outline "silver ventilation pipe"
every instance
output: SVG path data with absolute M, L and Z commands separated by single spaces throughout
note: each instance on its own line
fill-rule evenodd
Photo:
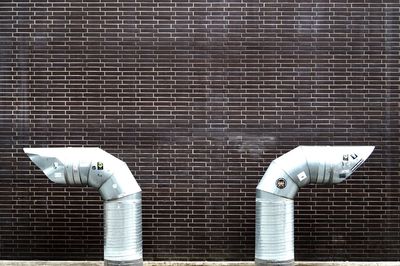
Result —
M 99 148 L 25 148 L 24 151 L 29 157 L 44 173 L 50 180 L 58 184 L 65 184 L 73 186 L 90 186 L 98 189 L 104 202 L 104 225 L 105 229 L 104 236 L 104 264 L 108 266 L 120 265 L 129 266 L 143 266 L 142 245 L 141 190 L 135 179 L 126 164 L 120 160 Z
M 256 237 L 255 260 L 257 266 L 290 266 L 294 265 L 294 198 L 299 188 L 311 183 L 322 183 L 329 184 L 340 183 L 350 176 L 369 156 L 373 152 L 374 146 L 299 146 L 273 161 L 270 165 L 257 187 L 256 202 Z

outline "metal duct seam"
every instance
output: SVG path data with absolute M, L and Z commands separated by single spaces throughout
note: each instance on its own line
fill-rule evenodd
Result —
M 271 163 L 257 187 L 256 206 L 256 238 L 255 259 L 256 265 L 275 266 L 279 265 L 286 266 L 294 265 L 294 207 L 293 200 L 299 189 L 299 188 L 311 183 L 340 183 L 350 176 L 370 155 L 375 147 L 371 146 L 300 146 L 277 158 Z
M 142 252 L 142 231 L 141 208 L 141 190 L 134 177 L 125 163 L 113 156 L 98 148 L 25 148 L 24 150 L 32 161 L 44 172 L 49 179 L 58 184 L 66 184 L 74 186 L 90 186 L 98 189 L 104 201 L 104 216 L 105 236 L 104 251 L 105 265 L 125 265 L 130 266 L 143 265 Z

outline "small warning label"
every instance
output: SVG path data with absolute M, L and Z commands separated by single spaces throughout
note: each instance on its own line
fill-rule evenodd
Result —
M 102 162 L 97 162 L 97 169 L 99 170 L 103 170 L 104 166 Z

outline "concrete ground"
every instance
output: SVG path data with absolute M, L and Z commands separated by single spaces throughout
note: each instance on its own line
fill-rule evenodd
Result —
M 104 265 L 103 261 L 14 261 L 0 260 L 0 266 L 102 266 Z M 199 261 L 192 262 L 170 261 L 166 262 L 158 261 L 146 261 L 143 266 L 254 266 L 254 262 L 197 262 Z M 400 261 L 398 262 L 296 262 L 296 266 L 400 266 Z

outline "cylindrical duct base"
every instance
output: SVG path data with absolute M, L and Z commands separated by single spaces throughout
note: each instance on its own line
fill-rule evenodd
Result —
M 262 191 L 258 190 L 256 200 L 256 237 L 255 260 L 257 266 L 290 266 L 294 265 L 294 201 L 292 200 Z
M 268 261 L 260 260 L 256 259 L 255 261 L 255 265 L 258 266 L 294 266 L 295 264 L 293 260 L 285 262 Z
M 106 201 L 104 204 L 104 224 L 105 228 L 104 235 L 104 257 L 105 265 L 112 266 L 116 265 L 131 266 L 143 266 L 142 245 L 142 224 L 141 201 L 141 193 L 139 192 L 125 197 L 110 201 Z
M 111 261 L 105 260 L 104 263 L 105 266 L 143 266 L 143 261 L 141 258 L 140 260 L 130 261 Z

